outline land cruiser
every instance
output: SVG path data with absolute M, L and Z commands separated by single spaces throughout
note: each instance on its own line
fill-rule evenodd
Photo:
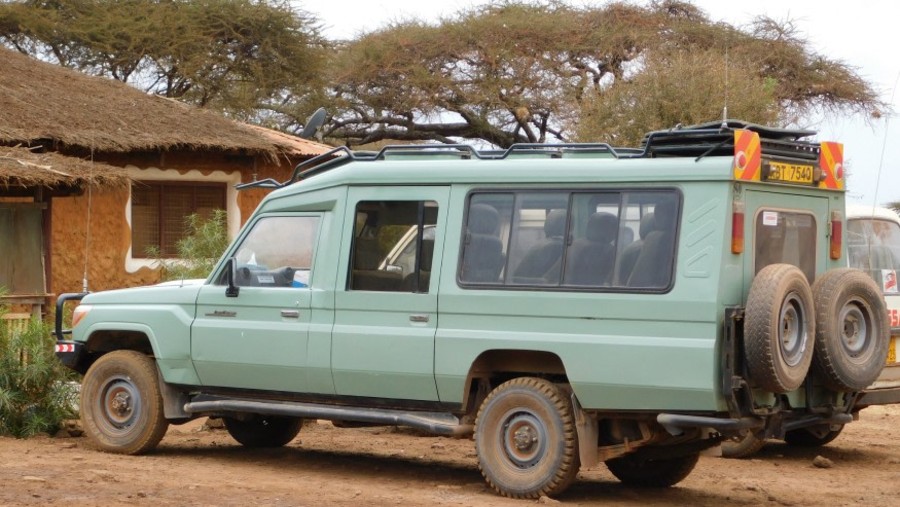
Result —
M 523 499 L 558 494 L 573 482 L 579 469 L 605 464 L 625 484 L 668 487 L 690 474 L 703 450 L 715 451 L 724 439 L 749 431 L 763 439 L 799 428 L 850 422 L 857 393 L 876 379 L 887 354 L 889 332 L 882 292 L 868 275 L 846 267 L 842 146 L 802 140 L 813 132 L 775 129 L 732 121 L 650 133 L 640 149 L 619 149 L 603 144 L 516 145 L 504 151 L 479 151 L 465 145 L 393 146 L 372 154 L 340 148 L 300 165 L 289 182 L 261 181 L 249 185 L 272 189 L 204 283 L 167 285 L 60 297 L 58 305 L 84 297 L 74 312 L 70 341 L 57 320 L 57 354 L 65 364 L 83 374 L 81 414 L 87 436 L 102 450 L 133 454 L 151 451 L 169 426 L 202 416 L 222 417 L 229 433 L 245 446 L 281 446 L 295 438 L 305 418 L 421 428 L 438 435 L 473 437 L 480 471 L 498 493 Z

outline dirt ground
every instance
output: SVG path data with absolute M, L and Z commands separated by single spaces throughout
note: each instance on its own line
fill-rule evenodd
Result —
M 581 472 L 576 483 L 556 500 L 524 501 L 501 498 L 487 488 L 477 469 L 473 441 L 426 436 L 400 428 L 339 429 L 324 421 L 307 423 L 299 437 L 284 448 L 269 450 L 242 449 L 224 430 L 209 430 L 199 421 L 171 428 L 155 453 L 135 457 L 106 454 L 91 449 L 86 439 L 40 437 L 28 440 L 0 438 L 0 505 L 132 505 L 339 506 L 445 505 L 450 506 L 508 506 L 559 502 L 566 505 L 643 506 L 689 505 L 696 506 L 745 505 L 840 505 L 896 506 L 900 497 L 900 406 L 867 408 L 831 445 L 816 449 L 791 448 L 780 442 L 772 442 L 752 460 L 731 460 L 704 456 L 688 479 L 667 490 L 644 490 L 622 486 L 604 467 Z M 830 467 L 820 468 L 812 463 L 818 455 L 830 460 Z

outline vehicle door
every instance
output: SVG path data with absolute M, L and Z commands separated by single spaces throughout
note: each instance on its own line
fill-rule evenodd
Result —
M 876 214 L 871 212 L 848 217 L 847 237 L 848 259 L 850 267 L 862 270 L 871 276 L 882 289 L 887 307 L 891 331 L 891 339 L 885 366 L 881 374 L 871 388 L 878 389 L 900 387 L 900 364 L 897 357 L 897 349 L 900 342 L 900 289 L 898 285 L 897 273 L 900 268 L 900 221 L 892 211 L 880 209 Z
M 340 395 L 398 399 L 438 400 L 434 376 L 434 341 L 437 322 L 437 292 L 449 192 L 449 187 L 410 187 L 349 188 L 346 217 L 356 217 L 344 225 L 340 269 L 345 275 L 345 283 L 335 291 L 335 321 L 332 336 L 332 372 L 336 393 Z
M 748 294 L 750 282 L 762 268 L 775 263 L 785 263 L 797 266 L 806 276 L 810 284 L 814 282 L 816 274 L 827 270 L 829 241 L 828 232 L 829 198 L 775 191 L 745 190 L 745 200 L 748 225 L 745 229 L 745 243 L 750 254 L 744 256 L 744 279 L 748 284 L 744 289 L 744 294 Z
M 198 295 L 196 317 L 192 327 L 191 356 L 202 385 L 293 392 L 304 392 L 308 386 L 305 372 L 310 316 L 311 284 L 314 273 L 313 266 L 321 216 L 312 212 L 261 216 L 250 225 L 232 252 L 234 259 L 234 284 L 239 289 L 236 297 L 226 294 L 225 266 L 212 282 L 202 287 Z

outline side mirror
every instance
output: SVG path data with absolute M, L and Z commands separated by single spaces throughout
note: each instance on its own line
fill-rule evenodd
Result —
M 238 297 L 241 288 L 235 285 L 236 271 L 236 259 L 231 256 L 226 263 L 225 270 L 226 268 L 225 274 L 227 287 L 225 293 L 226 297 Z

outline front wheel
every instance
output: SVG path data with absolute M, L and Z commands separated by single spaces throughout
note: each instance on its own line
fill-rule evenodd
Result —
M 81 418 L 85 432 L 91 441 L 104 451 L 125 454 L 142 454 L 156 447 L 168 428 L 163 409 L 163 402 L 159 388 L 157 368 L 152 358 L 136 351 L 120 350 L 108 353 L 96 361 L 85 374 L 81 390 Z
M 223 418 L 225 428 L 234 439 L 246 447 L 259 448 L 281 447 L 287 444 L 297 436 L 301 429 L 303 420 L 298 418 L 263 415 L 255 415 L 243 419 L 228 417 Z
M 623 483 L 629 486 L 652 488 L 660 488 L 669 487 L 685 479 L 695 467 L 699 459 L 699 452 L 683 456 L 657 459 L 642 459 L 639 455 L 631 454 L 606 461 L 607 467 L 613 475 Z
M 537 498 L 562 493 L 574 480 L 579 470 L 578 446 L 572 406 L 568 396 L 555 384 L 540 378 L 521 377 L 505 382 L 492 391 L 482 405 L 476 419 L 475 441 L 480 470 L 488 483 L 500 494 L 514 498 Z

